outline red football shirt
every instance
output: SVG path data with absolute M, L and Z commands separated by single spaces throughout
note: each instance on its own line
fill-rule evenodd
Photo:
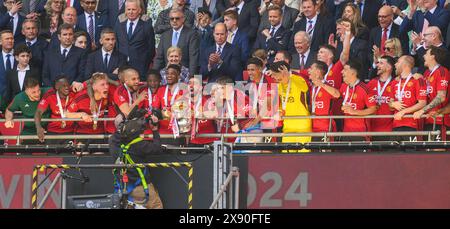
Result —
M 313 87 L 311 91 L 310 102 L 312 109 L 312 114 L 318 116 L 326 116 L 330 115 L 331 106 L 333 98 L 331 94 L 324 89 L 320 87 Z M 313 132 L 330 132 L 330 119 L 312 119 Z M 336 125 L 333 119 L 331 125 L 331 131 L 336 131 Z
M 261 117 L 273 117 L 278 110 L 278 96 L 276 96 L 277 85 L 275 81 L 269 76 L 263 75 L 262 81 L 256 83 L 253 81 L 249 80 L 249 86 L 251 93 L 249 94 L 251 103 L 251 107 L 258 110 L 253 111 Z M 269 119 L 261 119 L 261 125 L 262 129 L 273 129 L 278 126 L 278 122 L 271 118 Z M 254 99 L 257 94 L 257 100 Z
M 196 132 L 196 134 L 204 134 L 215 133 L 217 132 L 216 127 L 214 120 L 210 119 L 194 119 L 192 120 L 196 122 L 192 124 L 192 128 L 195 128 Z M 202 107 L 198 107 L 201 105 L 199 103 L 195 104 L 192 104 L 193 111 L 196 112 L 196 111 L 200 112 L 204 110 L 209 110 L 209 108 L 205 108 L 205 107 L 209 107 L 212 103 L 212 101 L 209 96 L 203 96 L 202 101 L 201 100 Z M 195 138 L 191 138 L 191 143 L 196 144 L 208 144 L 213 142 L 219 138 L 213 138 L 193 137 Z M 197 101 L 192 101 L 195 102 Z
M 123 84 L 119 86 L 114 93 L 114 96 L 113 101 L 117 106 L 118 109 L 122 104 L 126 103 L 131 104 L 133 103 L 135 98 L 133 94 L 134 93 L 130 91 L 130 92 L 125 88 L 124 84 Z M 143 103 L 139 103 L 139 108 L 142 108 Z M 135 96 L 137 96 L 136 94 Z
M 398 76 L 392 83 L 392 88 L 390 97 L 395 99 L 395 101 L 400 101 L 400 98 L 406 109 L 407 108 L 413 106 L 417 104 L 418 100 L 427 100 L 426 89 L 426 82 L 422 79 L 416 80 L 411 74 L 411 79 L 404 78 L 400 79 Z M 402 118 L 402 120 L 393 120 L 393 128 L 400 127 L 404 126 L 413 128 L 418 129 L 419 125 L 418 124 L 418 120 L 414 120 L 413 118 Z
M 424 73 L 424 77 L 426 81 L 427 88 L 428 102 L 429 103 L 437 96 L 437 92 L 442 90 L 443 91 L 447 92 L 448 88 L 448 82 L 449 78 L 447 69 L 445 67 L 439 66 L 438 68 L 432 71 L 431 72 L 428 68 Z M 447 104 L 448 100 L 446 95 L 446 99 L 444 102 L 430 110 L 431 111 L 437 110 L 443 107 Z M 436 124 L 442 125 L 443 121 L 442 117 L 437 117 L 436 120 Z M 429 118 L 425 120 L 425 123 L 429 124 L 433 124 L 433 118 Z
M 58 103 L 55 89 L 51 89 L 46 93 L 45 93 L 39 103 L 37 108 L 43 111 L 50 109 L 51 113 L 50 118 L 61 118 L 61 114 L 58 105 Z M 62 122 L 49 122 L 47 126 L 47 131 L 54 133 L 69 133 L 73 132 L 74 123 L 66 121 L 65 124 L 66 124 L 64 128 L 62 128 Z M 63 111 L 66 111 L 68 107 L 72 102 L 75 96 L 75 94 L 71 91 L 69 95 L 65 99 L 61 99 L 61 104 Z
M 113 102 L 115 92 L 117 88 L 117 86 L 112 84 L 109 84 L 108 95 L 108 113 L 107 117 L 110 118 L 114 118 L 116 117 L 118 113 L 115 107 L 115 105 L 114 100 Z M 105 128 L 107 132 L 112 134 L 113 133 L 116 131 L 116 127 L 115 126 L 114 121 L 108 121 L 106 122 L 106 126 Z
M 380 81 L 378 76 L 370 81 L 367 85 L 369 90 L 369 94 L 375 98 L 377 103 L 379 107 L 375 115 L 391 115 L 394 113 L 390 108 L 388 104 L 391 98 L 391 92 L 393 91 L 392 82 L 392 78 L 385 82 Z M 388 132 L 392 131 L 392 126 L 393 118 L 375 118 L 373 119 L 369 119 L 370 123 L 370 131 L 376 132 L 380 132 L 384 131 Z
M 370 95 L 366 85 L 362 82 L 360 82 L 354 87 L 350 87 L 346 84 L 342 84 L 340 90 L 341 95 L 344 99 L 345 104 L 349 104 L 356 110 L 361 110 L 365 109 L 369 107 L 376 106 L 376 102 L 374 97 Z M 368 131 L 368 127 L 369 123 L 365 119 L 361 118 L 348 118 L 344 120 L 344 127 L 343 132 L 363 132 Z
M 339 90 L 340 89 L 343 82 L 343 78 L 342 73 L 343 67 L 342 63 L 339 59 L 335 64 L 334 63 L 328 73 L 326 80 L 327 80 L 328 84 L 334 87 Z M 332 115 L 343 115 L 341 108 L 342 102 L 342 98 L 338 98 L 333 101 L 331 112 Z
M 90 99 L 88 95 L 86 90 L 83 90 L 76 94 L 75 98 L 72 102 L 68 109 L 69 112 L 84 112 L 92 116 L 92 113 L 90 107 Z M 88 134 L 99 134 L 104 132 L 104 121 L 98 121 L 96 130 L 93 129 L 93 122 L 88 122 L 78 121 L 75 129 L 75 133 Z M 100 99 L 102 100 L 96 101 L 97 107 L 100 107 L 98 117 L 103 119 L 105 111 L 109 104 L 107 99 Z
M 163 109 L 168 109 L 169 111 L 171 110 L 172 100 L 173 95 L 172 94 L 172 90 L 167 90 L 167 98 L 165 98 L 165 94 L 167 86 L 168 85 L 166 85 L 159 88 L 152 102 L 153 106 L 153 108 L 160 109 L 163 113 Z M 159 132 L 162 134 L 173 134 L 172 126 L 170 122 L 170 119 L 164 119 L 159 122 Z M 178 90 L 177 95 L 177 97 L 175 97 L 174 101 L 181 96 L 182 96 L 182 90 Z M 174 91 L 174 92 L 177 90 L 175 86 Z
M 239 119 L 234 124 L 231 122 L 230 115 L 231 112 L 226 103 L 224 103 L 222 109 L 218 106 L 219 112 L 219 117 L 224 117 L 228 119 L 216 120 L 217 129 L 218 129 L 220 133 L 234 133 L 230 127 L 237 123 L 241 130 L 247 127 L 247 124 L 254 120 L 254 118 L 251 118 L 249 116 L 251 110 L 251 106 L 249 103 L 249 98 L 239 90 L 234 90 L 235 94 L 234 99 L 233 109 L 234 117 L 239 117 L 237 118 L 249 117 L 249 118 Z M 228 138 L 226 142 L 235 142 L 236 138 Z M 239 101 L 242 97 L 244 101 Z M 241 105 L 240 102 L 244 102 Z

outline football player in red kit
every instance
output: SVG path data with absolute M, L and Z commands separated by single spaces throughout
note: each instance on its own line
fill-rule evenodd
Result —
M 361 67 L 360 63 L 354 60 L 350 60 L 344 67 L 342 73 L 345 84 L 341 85 L 340 93 L 343 100 L 341 108 L 345 115 L 356 116 L 364 116 L 374 114 L 378 108 L 374 96 L 371 96 L 367 87 L 364 83 L 359 80 L 358 73 Z M 348 118 L 344 120 L 343 132 L 364 132 L 368 131 L 368 124 L 364 118 Z M 341 137 L 341 141 L 365 141 L 366 137 Z
M 377 60 L 377 73 L 378 77 L 372 79 L 367 85 L 369 91 L 374 97 L 378 106 L 378 111 L 377 109 L 376 115 L 392 115 L 393 113 L 388 104 L 391 99 L 391 93 L 393 89 L 392 84 L 393 78 L 393 74 L 395 62 L 393 58 L 389 56 L 383 56 Z M 374 119 L 369 119 L 370 123 L 369 131 L 374 132 L 392 132 L 392 118 L 372 118 Z M 371 140 L 378 141 L 389 141 L 391 137 L 387 136 L 373 136 Z
M 426 85 L 423 79 L 415 79 L 412 73 L 412 69 L 414 66 L 414 58 L 408 55 L 401 56 L 395 65 L 397 78 L 392 83 L 392 88 L 390 98 L 389 107 L 394 110 L 393 131 L 417 131 L 419 128 L 419 121 L 412 118 L 404 118 L 403 116 L 407 114 L 411 114 L 418 110 L 423 108 L 426 104 L 427 95 L 426 94 Z M 412 136 L 395 136 L 390 139 L 398 141 L 411 141 L 416 137 Z
M 35 123 L 38 137 L 40 142 L 44 142 L 45 131 L 41 124 L 42 115 L 49 109 L 51 113 L 50 116 L 52 119 L 61 118 L 66 118 L 66 114 L 68 107 L 72 102 L 75 96 L 70 87 L 69 83 L 67 79 L 64 75 L 62 75 L 56 79 L 54 83 L 54 88 L 45 93 L 42 98 L 38 105 L 37 110 L 35 116 Z M 73 127 L 74 123 L 67 121 L 49 122 L 47 126 L 47 134 L 51 135 L 64 134 L 72 134 L 74 129 Z M 46 144 L 64 144 L 68 142 L 68 140 L 46 140 Z
M 160 126 L 159 130 L 161 134 L 173 134 L 177 135 L 178 129 L 173 119 L 171 111 L 172 106 L 176 101 L 178 99 L 183 96 L 183 91 L 180 83 L 178 83 L 181 70 L 181 67 L 178 65 L 172 64 L 167 67 L 167 84 L 159 88 L 153 101 L 153 108 L 161 110 L 164 119 L 159 122 Z M 162 142 L 167 144 L 182 145 L 185 143 L 184 139 L 179 138 L 173 139 L 162 139 Z
M 425 82 L 426 80 L 427 88 L 428 104 L 424 107 L 414 113 L 414 119 L 420 119 L 422 115 L 428 112 L 432 111 L 436 111 L 444 107 L 444 105 L 448 103 L 447 95 L 449 75 L 448 70 L 442 66 L 446 61 L 446 50 L 432 46 L 427 51 L 424 57 L 424 64 L 427 68 L 424 74 Z M 435 126 L 433 118 L 430 117 L 425 120 L 424 130 L 430 131 L 435 130 L 442 130 L 443 121 L 443 117 L 436 117 Z
M 75 133 L 80 134 L 104 134 L 104 121 L 98 121 L 98 118 L 103 118 L 105 111 L 108 106 L 108 93 L 109 85 L 107 81 L 107 75 L 103 73 L 94 73 L 92 77 L 92 87 L 94 94 L 94 98 L 96 105 L 96 110 L 92 111 L 90 105 L 90 99 L 86 89 L 76 94 L 75 98 L 71 104 L 68 109 L 67 118 L 80 118 L 84 120 L 77 123 L 75 129 Z M 94 142 L 100 142 L 99 140 Z
M 139 73 L 135 68 L 129 67 L 122 71 L 121 76 L 124 83 L 117 88 L 114 94 L 114 98 L 113 100 L 118 109 L 117 111 L 123 114 L 126 118 L 131 111 L 135 106 L 142 108 L 144 103 L 142 103 L 147 97 L 147 90 L 143 90 L 141 93 L 137 94 L 140 86 L 140 78 Z
M 311 114 L 317 116 L 326 116 L 330 115 L 331 109 L 333 102 L 331 101 L 340 97 L 340 91 L 328 84 L 328 83 L 324 78 L 328 70 L 328 66 L 324 62 L 320 61 L 315 61 L 311 66 L 308 71 L 310 79 L 313 85 L 311 92 L 310 98 L 311 110 Z M 333 119 L 330 124 L 330 119 L 312 119 L 312 128 L 313 132 L 332 132 L 336 131 L 336 124 Z M 312 142 L 323 141 L 322 137 L 313 137 Z

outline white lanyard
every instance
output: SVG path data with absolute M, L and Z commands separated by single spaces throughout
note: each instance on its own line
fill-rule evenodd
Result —
M 327 78 L 332 68 L 333 64 L 331 64 L 328 68 L 328 70 L 326 74 L 325 75 L 323 80 L 326 81 L 327 81 Z
M 315 113 L 315 104 L 316 98 L 321 88 L 322 87 L 319 87 L 315 86 L 314 88 L 313 86 L 312 93 L 312 113 Z
M 228 100 L 225 101 L 226 105 L 226 108 L 224 105 L 221 110 L 220 120 L 218 126 L 218 131 L 220 131 L 223 125 L 224 119 L 225 118 L 223 116 L 226 110 L 227 114 L 227 115 L 230 120 L 233 126 L 234 124 L 234 108 L 233 104 L 232 104 L 231 105 Z M 231 99 L 232 103 L 235 101 L 234 100 L 234 92 Z
M 58 92 L 56 92 L 57 101 L 57 105 L 59 109 L 60 115 L 61 113 L 61 118 L 65 118 L 66 117 L 65 114 L 64 110 L 62 106 L 61 100 Z M 69 96 L 66 96 L 66 99 L 64 107 L 67 108 L 68 100 L 69 100 Z
M 202 104 L 202 96 L 199 96 L 198 100 L 195 106 L 195 112 L 197 117 L 200 116 L 200 111 L 201 113 L 200 109 L 200 105 Z M 194 98 L 195 100 L 195 95 Z
M 149 87 L 148 89 L 148 100 L 149 110 L 152 110 L 152 101 L 153 97 L 152 99 L 152 93 Z
M 435 66 L 431 71 L 429 76 L 430 76 L 441 66 L 439 64 Z
M 261 78 L 259 83 L 257 87 L 257 93 L 254 97 L 253 105 L 253 109 L 256 110 L 258 101 L 261 95 L 262 86 L 264 79 L 263 81 L 264 77 L 263 79 L 264 76 L 261 77 L 263 78 Z
M 231 103 L 228 102 L 228 100 L 226 100 L 227 110 L 228 115 L 230 120 L 233 126 L 234 124 L 234 105 L 233 107 L 234 103 L 234 89 L 233 92 L 231 100 Z
M 353 88 L 352 94 L 350 98 L 348 98 L 349 96 L 349 91 L 350 85 L 347 85 L 346 94 L 344 99 L 342 105 L 344 105 L 348 103 L 349 105 L 352 101 L 352 100 L 355 90 L 357 84 L 359 84 L 360 80 L 357 80 L 354 84 L 352 88 Z
M 381 99 L 384 92 L 386 88 L 390 82 L 392 78 L 390 75 L 388 79 L 385 83 L 381 89 L 380 78 L 377 82 L 377 94 L 378 92 L 377 101 L 378 105 L 381 105 Z
M 165 93 L 164 96 L 164 100 L 166 107 L 168 107 L 172 105 L 174 103 L 176 95 L 177 95 L 179 90 L 179 86 L 177 82 L 177 85 L 171 99 L 171 103 L 169 105 L 168 102 L 168 97 L 169 85 L 166 85 Z
M 129 105 L 131 106 L 133 102 L 133 99 L 130 91 L 126 84 L 124 84 L 125 89 L 127 90 L 129 101 Z
M 428 77 L 429 78 L 433 75 L 433 74 L 440 66 L 439 64 L 435 66 L 431 71 Z M 430 93 L 429 87 L 431 87 L 429 79 L 428 79 L 426 80 L 427 88 L 427 95 L 431 94 Z
M 96 119 L 99 117 L 102 104 L 103 100 L 102 98 L 100 101 L 100 104 L 99 104 L 97 112 L 93 112 L 93 117 Z
M 406 86 L 411 78 L 412 78 L 413 75 L 410 73 L 407 77 L 405 82 L 402 88 L 403 89 L 400 89 L 402 81 L 402 77 L 400 77 L 397 90 L 397 94 L 398 100 L 399 101 L 401 102 L 404 94 L 404 89 L 405 91 Z
M 285 98 L 284 99 L 282 102 L 282 108 L 284 112 L 286 109 L 287 104 L 290 91 L 291 85 L 291 80 L 289 79 L 288 85 Z

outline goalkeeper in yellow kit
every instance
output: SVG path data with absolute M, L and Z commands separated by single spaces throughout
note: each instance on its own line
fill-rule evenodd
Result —
M 273 63 L 270 67 L 271 75 L 278 84 L 278 92 L 280 99 L 280 116 L 309 116 L 310 114 L 307 101 L 308 85 L 306 80 L 299 76 L 291 74 L 289 70 L 289 65 L 283 61 Z M 283 122 L 283 133 L 311 132 L 312 127 L 311 120 L 312 119 L 307 118 L 303 119 L 285 119 Z M 310 136 L 306 136 L 304 137 L 282 137 L 282 143 L 304 143 L 312 141 Z M 289 150 L 289 152 L 310 152 L 304 149 L 299 151 L 295 150 Z

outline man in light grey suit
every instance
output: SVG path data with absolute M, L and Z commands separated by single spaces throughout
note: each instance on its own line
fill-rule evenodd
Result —
M 297 9 L 289 7 L 285 4 L 285 0 L 272 0 L 272 4 L 279 6 L 282 10 L 282 25 L 284 28 L 289 30 L 292 29 L 294 23 L 299 13 Z M 258 35 L 262 30 L 266 29 L 270 29 L 270 24 L 268 18 L 268 11 L 265 11 L 262 15 L 258 30 Z
M 220 21 L 221 16 L 225 10 L 225 4 L 223 0 L 210 0 L 209 6 L 204 7 L 204 0 L 191 0 L 189 8 L 196 16 L 199 8 L 203 8 L 211 12 L 212 16 L 212 24 L 215 24 Z
M 174 46 L 179 47 L 182 51 L 182 55 L 181 64 L 184 66 L 189 68 L 189 72 L 191 76 L 198 72 L 199 51 L 199 47 L 200 41 L 198 35 L 196 31 L 184 25 L 185 20 L 185 16 L 183 10 L 177 8 L 173 8 L 169 14 L 171 29 L 163 33 L 161 36 L 160 42 L 158 47 L 154 65 L 154 69 L 160 70 L 166 66 L 168 62 L 167 59 L 167 51 L 170 47 Z

